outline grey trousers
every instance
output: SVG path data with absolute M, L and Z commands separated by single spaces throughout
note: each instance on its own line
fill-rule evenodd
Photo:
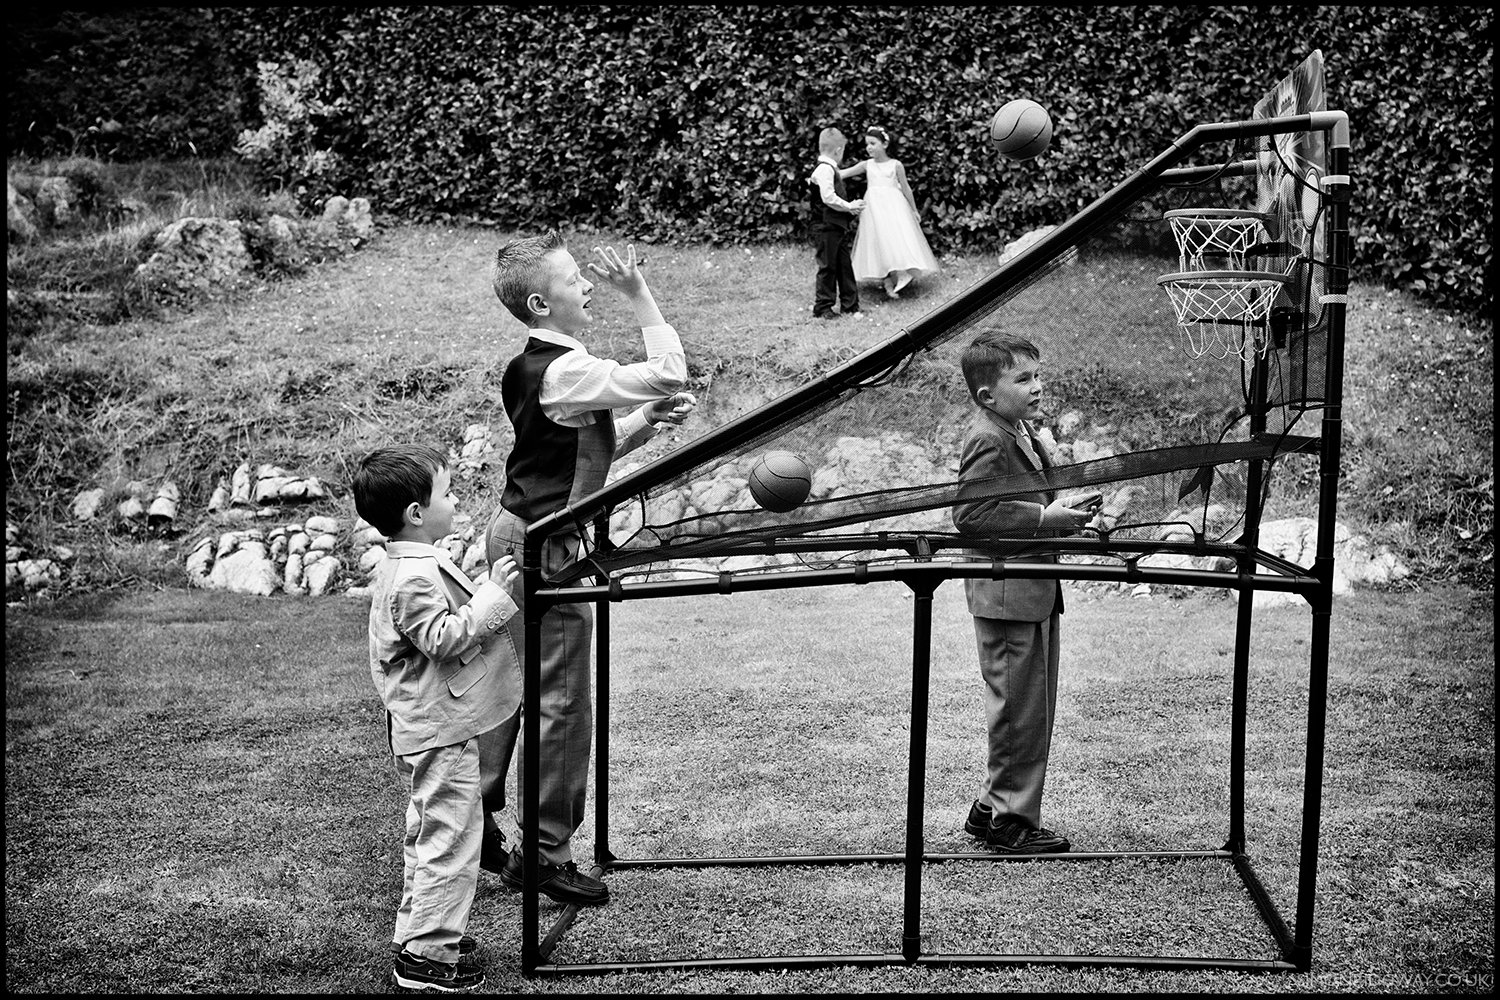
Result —
M 974 617 L 980 672 L 986 686 L 984 701 L 988 732 L 988 769 L 979 800 L 988 804 L 997 820 L 1011 815 L 1024 820 L 1033 827 L 1041 827 L 1041 808 L 1055 715 L 1059 660 L 1059 615 L 1054 614 L 1041 623 Z
M 572 861 L 571 837 L 584 820 L 592 741 L 592 672 L 593 610 L 590 604 L 556 605 L 544 614 L 541 624 L 541 692 L 538 812 L 540 856 L 544 863 L 556 865 Z M 487 537 L 487 554 L 491 564 L 507 553 L 522 562 L 526 523 L 502 508 L 491 520 Z M 551 571 L 577 558 L 581 542 L 575 536 L 549 538 L 543 556 L 544 571 Z M 524 594 L 521 577 L 517 578 L 510 594 L 521 611 L 512 621 L 509 631 L 516 647 L 517 663 L 525 664 Z M 484 738 L 488 742 L 496 740 L 513 747 L 520 732 L 520 709 Z M 526 755 L 533 751 L 521 740 L 519 777 L 524 775 Z M 518 817 L 524 825 L 524 788 L 517 804 Z

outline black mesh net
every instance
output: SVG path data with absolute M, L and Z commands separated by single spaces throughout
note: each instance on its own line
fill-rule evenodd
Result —
M 569 516 L 590 538 L 591 552 L 553 583 L 606 576 L 623 582 L 691 574 L 762 573 L 885 560 L 1062 551 L 1066 558 L 1108 558 L 1111 550 L 1185 544 L 1204 555 L 1235 542 L 1260 519 L 1273 493 L 1283 513 L 1312 513 L 1311 497 L 1274 493 L 1272 471 L 1291 456 L 1317 451 L 1329 335 L 1317 307 L 1325 265 L 1318 192 L 1298 191 L 1310 214 L 1294 221 L 1262 213 L 1245 248 L 1186 261 L 1166 213 L 1197 209 L 1254 211 L 1267 144 L 1251 137 L 1204 147 L 1190 165 L 1137 174 L 893 338 L 783 396 L 730 421 L 648 466 L 631 469 Z M 1052 468 L 985 481 L 958 482 L 959 457 L 973 405 L 958 363 L 963 349 L 982 330 L 1020 332 L 1041 348 L 1045 417 L 1034 427 L 1053 455 Z M 1253 277 L 1258 271 L 1287 276 L 1274 309 L 1252 324 L 1224 319 L 1221 333 L 1237 350 L 1201 352 L 1159 279 L 1186 268 Z M 1069 537 L 1038 529 L 985 538 L 959 534 L 951 517 L 955 502 L 1030 494 L 1040 491 L 1099 491 L 1104 503 L 1092 527 Z M 812 485 L 805 502 L 782 514 L 761 508 L 747 482 L 754 464 L 772 450 L 793 452 L 810 467 Z M 1094 548 L 1090 555 L 1067 555 L 1081 540 Z

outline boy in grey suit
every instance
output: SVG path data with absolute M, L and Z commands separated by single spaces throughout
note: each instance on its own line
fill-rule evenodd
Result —
M 1071 847 L 1066 838 L 1041 826 L 1041 805 L 1055 712 L 1059 657 L 1059 618 L 1064 607 L 1057 579 L 965 580 L 967 602 L 974 621 L 988 726 L 988 766 L 986 780 L 965 821 L 965 830 L 1002 854 L 1066 853 Z M 1058 498 L 1046 490 L 1028 495 L 966 500 L 984 494 L 980 484 L 998 477 L 1041 471 L 1053 464 L 1026 421 L 1041 416 L 1040 351 L 1026 337 L 986 330 L 965 349 L 960 363 L 972 398 L 977 406 L 962 450 L 960 481 L 967 484 L 953 510 L 954 525 L 963 533 L 1028 538 L 1075 530 L 1089 523 L 1098 496 Z
M 387 713 L 389 742 L 400 778 L 409 791 L 404 844 L 404 887 L 393 939 L 401 947 L 392 972 L 397 985 L 408 989 L 450 991 L 475 989 L 484 983 L 483 969 L 471 958 L 477 944 L 465 934 L 477 882 L 485 815 L 481 787 L 481 735 L 514 711 L 519 702 L 519 672 L 506 622 L 518 611 L 508 592 L 518 570 L 512 559 L 497 560 L 477 587 L 436 543 L 452 532 L 455 503 L 446 456 L 433 448 L 382 448 L 363 458 L 352 484 L 357 512 L 389 539 L 372 588 L 369 622 L 370 671 Z

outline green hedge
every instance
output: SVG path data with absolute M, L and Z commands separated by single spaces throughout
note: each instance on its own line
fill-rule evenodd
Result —
M 63 8 L 23 3 L 8 9 L 5 47 L 7 86 L 6 114 L 8 154 L 40 157 L 83 155 L 126 161 L 150 158 L 216 157 L 226 154 L 255 103 L 254 78 L 212 11 L 204 8 L 84 6 Z
M 1490 308 L 1493 134 L 1491 12 L 1478 7 L 838 7 L 598 5 L 594 6 L 218 8 L 211 13 L 243 74 L 259 59 L 309 58 L 323 68 L 328 100 L 344 99 L 349 113 L 321 124 L 320 141 L 342 156 L 343 175 L 321 179 L 327 190 L 370 195 L 382 210 L 412 220 L 475 220 L 513 228 L 597 224 L 646 237 L 726 241 L 794 238 L 806 229 L 806 187 L 819 127 L 835 123 L 851 134 L 874 122 L 892 129 L 937 250 L 987 250 L 1035 226 L 1059 221 L 1098 196 L 1198 122 L 1249 117 L 1256 99 L 1315 48 L 1325 53 L 1329 106 L 1349 112 L 1353 142 L 1355 274 L 1422 292 L 1442 306 Z M 1020 95 L 1047 105 L 1057 125 L 1051 153 L 1024 165 L 997 159 L 984 142 L 988 119 L 1002 103 Z

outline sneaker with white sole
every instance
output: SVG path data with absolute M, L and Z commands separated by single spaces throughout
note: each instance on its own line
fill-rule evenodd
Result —
M 393 978 L 397 986 L 407 990 L 447 992 L 462 992 L 476 989 L 484 984 L 485 978 L 482 968 L 468 962 L 442 963 L 411 954 L 404 949 L 396 956 L 392 972 Z

